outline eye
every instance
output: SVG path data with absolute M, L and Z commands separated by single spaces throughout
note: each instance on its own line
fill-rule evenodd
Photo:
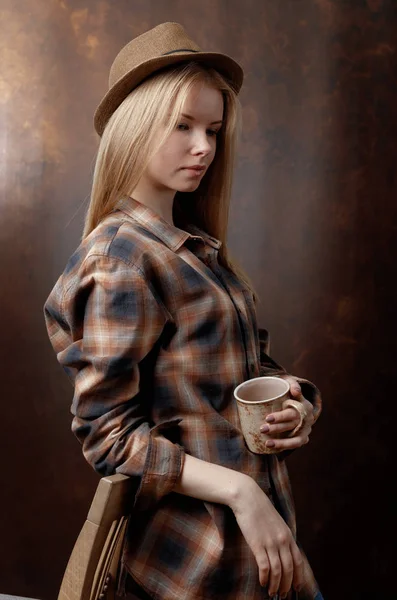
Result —
M 183 123 L 181 123 L 177 125 L 177 129 L 183 131 L 188 129 L 188 125 Z
M 208 129 L 207 132 L 212 136 L 210 137 L 214 137 L 218 135 L 219 131 L 215 131 L 215 129 Z M 185 124 L 187 123 L 179 123 L 178 128 L 179 129 L 180 127 L 184 127 L 188 128 L 190 126 Z M 182 129 L 179 131 L 186 131 L 186 129 Z

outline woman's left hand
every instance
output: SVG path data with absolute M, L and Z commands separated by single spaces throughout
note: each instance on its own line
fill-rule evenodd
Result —
M 285 380 L 290 384 L 290 394 L 292 398 L 301 402 L 305 408 L 306 414 L 302 427 L 294 437 L 284 438 L 269 440 L 265 443 L 267 447 L 281 451 L 295 449 L 300 447 L 308 443 L 313 424 L 315 421 L 313 407 L 311 403 L 303 397 L 301 388 L 299 384 L 299 378 L 289 375 L 282 375 L 279 377 Z M 266 423 L 261 426 L 260 430 L 270 436 L 276 434 L 293 430 L 300 423 L 300 418 L 296 411 L 292 408 L 288 408 L 283 410 L 271 413 L 266 419 Z

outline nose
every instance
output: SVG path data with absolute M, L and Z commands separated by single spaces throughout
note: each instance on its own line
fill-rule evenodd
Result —
M 194 136 L 192 142 L 192 146 L 191 150 L 193 155 L 201 155 L 206 156 L 211 153 L 213 148 L 211 142 L 206 133 L 198 132 Z

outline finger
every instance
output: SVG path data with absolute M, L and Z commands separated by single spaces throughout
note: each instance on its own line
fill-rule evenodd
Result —
M 261 426 L 260 430 L 261 432 L 271 436 L 272 435 L 290 431 L 294 429 L 300 422 L 299 416 L 295 420 L 275 425 L 269 424 Z
M 289 438 L 285 440 L 284 438 L 280 439 L 272 439 L 266 441 L 266 447 L 278 452 L 300 448 L 305 445 L 309 442 L 309 437 L 305 436 L 304 438 L 296 436 L 298 437 Z
M 272 551 L 268 551 L 268 555 L 270 566 L 270 570 L 268 588 L 268 593 L 270 597 L 271 597 L 277 594 L 279 589 L 282 572 L 282 569 L 280 559 L 278 552 Z
M 279 594 L 281 598 L 288 593 L 291 588 L 293 579 L 294 569 L 294 565 L 293 558 L 291 552 L 290 546 L 286 547 L 282 547 L 279 552 L 281 565 L 282 565 L 282 574 L 280 582 Z
M 283 410 L 274 412 L 270 414 L 266 417 L 266 423 L 280 423 L 296 419 L 297 411 L 293 408 L 288 408 Z
M 293 561 L 294 568 L 292 584 L 295 590 L 298 592 L 303 585 L 304 581 L 304 568 L 302 555 L 297 546 L 295 542 L 291 546 L 291 553 Z
M 283 438 L 267 440 L 265 445 L 269 448 L 280 451 L 299 448 L 309 442 L 309 435 L 306 431 L 302 430 L 299 435 L 289 438 Z
M 301 396 L 302 392 L 300 384 L 294 376 L 284 375 L 286 376 L 281 376 L 281 378 L 288 382 L 290 386 L 290 392 L 293 397 L 297 397 Z
M 264 587 L 268 584 L 269 578 L 270 569 L 270 565 L 267 553 L 264 551 L 260 556 L 256 556 L 257 565 L 258 565 L 260 585 Z
M 299 385 L 300 384 L 295 383 L 290 386 L 290 394 L 293 398 L 298 399 L 299 399 L 303 398 L 301 388 Z
M 304 405 L 306 412 L 313 412 L 313 404 L 306 399 L 307 398 L 302 397 L 302 404 Z
M 302 403 L 304 407 L 307 414 L 308 415 L 313 415 L 314 413 L 314 408 L 312 404 L 307 400 L 304 398 L 303 397 Z

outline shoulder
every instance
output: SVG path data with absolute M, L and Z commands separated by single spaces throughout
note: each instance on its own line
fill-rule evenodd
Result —
M 158 256 L 159 250 L 165 246 L 159 239 L 130 218 L 123 216 L 123 213 L 117 212 L 109 215 L 84 239 L 70 258 L 65 268 L 65 272 L 75 269 L 76 266 L 102 258 L 108 259 L 112 262 L 119 262 L 130 267 L 134 267 L 139 270 L 144 259 Z
M 155 235 L 141 226 L 137 221 L 118 211 L 107 216 L 80 244 L 70 257 L 63 272 L 56 283 L 47 301 L 63 304 L 65 297 L 73 296 L 78 291 L 83 289 L 88 290 L 97 283 L 106 283 L 106 287 L 111 287 L 120 283 L 124 285 L 128 281 L 137 285 L 153 285 L 154 273 L 165 273 L 164 267 L 170 259 L 170 251 Z

